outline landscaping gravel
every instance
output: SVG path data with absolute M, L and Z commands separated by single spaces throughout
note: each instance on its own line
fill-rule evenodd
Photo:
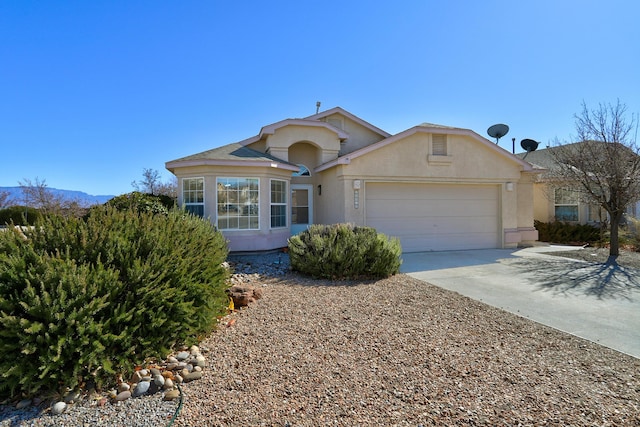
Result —
M 509 425 L 640 426 L 640 360 L 558 331 L 400 274 L 385 280 L 366 282 L 333 282 L 309 280 L 295 275 L 252 281 L 263 288 L 263 299 L 231 316 L 228 324 L 206 340 L 217 356 L 209 358 L 208 376 L 187 388 L 185 405 L 176 425 L 229 426 L 346 426 Z
M 338 282 L 310 280 L 288 272 L 287 255 L 275 254 L 230 258 L 231 263 L 240 273 L 233 280 L 262 288 L 263 298 L 223 319 L 219 329 L 201 343 L 207 362 L 202 379 L 183 385 L 184 403 L 174 424 L 178 426 L 404 426 L 477 425 L 534 426 L 549 425 L 640 426 L 640 360 L 561 332 L 401 274 L 380 281 Z M 104 423 L 96 424 L 77 409 L 82 405 L 71 405 L 62 416 L 43 414 L 24 421 L 1 420 L 5 409 L 0 408 L 0 426 L 96 425 L 159 426 L 169 424 L 169 413 L 177 407 L 152 396 L 127 400 L 124 405 L 108 404 L 98 410 Z

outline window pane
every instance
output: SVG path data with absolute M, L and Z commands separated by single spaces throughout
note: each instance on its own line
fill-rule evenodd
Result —
M 204 206 L 200 205 L 185 205 L 185 210 L 190 213 L 197 216 L 202 217 L 204 216 Z
M 577 191 L 566 189 L 555 189 L 555 204 L 577 204 L 579 199 L 579 194 Z
M 259 179 L 255 178 L 231 177 L 221 177 L 217 179 L 217 195 L 218 229 L 259 229 Z
M 251 217 L 250 220 L 249 228 L 252 229 L 258 229 L 259 227 L 259 218 L 257 217 Z
M 271 228 L 282 227 L 286 227 L 286 205 L 272 205 L 271 208 Z
M 286 203 L 286 182 L 282 181 L 272 180 L 271 183 L 271 203 Z
M 204 216 L 204 178 L 184 178 L 182 182 L 182 190 L 183 206 L 185 210 L 195 215 Z
M 555 216 L 557 221 L 578 221 L 578 206 L 555 206 Z
M 292 224 L 308 224 L 308 217 L 309 219 L 308 211 L 309 211 L 308 207 L 292 207 Z

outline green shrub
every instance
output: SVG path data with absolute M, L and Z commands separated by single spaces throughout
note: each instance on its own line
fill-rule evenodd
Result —
M 349 224 L 336 224 L 334 225 L 313 225 L 303 232 L 290 238 L 288 245 L 291 265 L 293 269 L 316 278 L 343 279 L 366 278 L 383 278 L 398 273 L 401 262 L 401 247 L 398 238 L 389 238 L 370 227 L 360 227 Z
M 12 223 L 15 225 L 33 225 L 41 216 L 40 212 L 35 208 L 22 206 L 11 206 L 0 210 L 0 226 L 8 225 Z
M 128 374 L 134 366 L 154 357 L 165 357 L 169 350 L 179 344 L 192 344 L 214 328 L 217 316 L 223 314 L 227 305 L 226 287 L 227 271 L 222 265 L 228 253 L 226 242 L 209 222 L 177 211 L 162 215 L 101 207 L 93 210 L 87 220 L 57 217 L 42 218 L 33 229 L 23 231 L 9 229 L 0 234 L 0 355 L 0 396 L 32 395 L 76 387 L 90 380 L 98 386 L 111 385 L 117 373 Z
M 601 239 L 602 234 L 600 228 L 589 224 L 575 224 L 557 221 L 553 222 L 545 223 L 535 220 L 534 225 L 538 232 L 540 241 L 563 244 L 575 244 L 598 243 Z
M 147 212 L 167 214 L 175 205 L 175 201 L 171 197 L 164 195 L 153 195 L 134 191 L 134 192 L 123 194 L 115 197 L 106 202 L 106 206 L 111 206 L 119 210 L 126 210 L 133 209 L 139 212 Z

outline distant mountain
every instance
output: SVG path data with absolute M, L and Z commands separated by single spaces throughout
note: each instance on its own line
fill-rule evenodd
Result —
M 68 200 L 78 201 L 82 205 L 88 206 L 98 204 L 102 204 L 116 196 L 110 195 L 91 195 L 80 191 L 56 189 L 54 188 L 47 188 L 48 191 L 52 192 L 55 196 L 60 196 Z M 8 200 L 6 200 L 12 204 L 23 205 L 25 204 L 25 198 L 23 193 L 21 187 L 0 187 L 0 193 L 5 192 L 9 193 Z

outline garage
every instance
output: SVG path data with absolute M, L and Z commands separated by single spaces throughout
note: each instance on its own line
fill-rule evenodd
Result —
M 502 247 L 499 231 L 499 187 L 494 185 L 423 184 L 413 183 L 367 183 L 365 189 L 365 211 L 366 225 L 375 228 L 386 235 L 399 237 L 404 252 L 455 250 L 493 248 Z

